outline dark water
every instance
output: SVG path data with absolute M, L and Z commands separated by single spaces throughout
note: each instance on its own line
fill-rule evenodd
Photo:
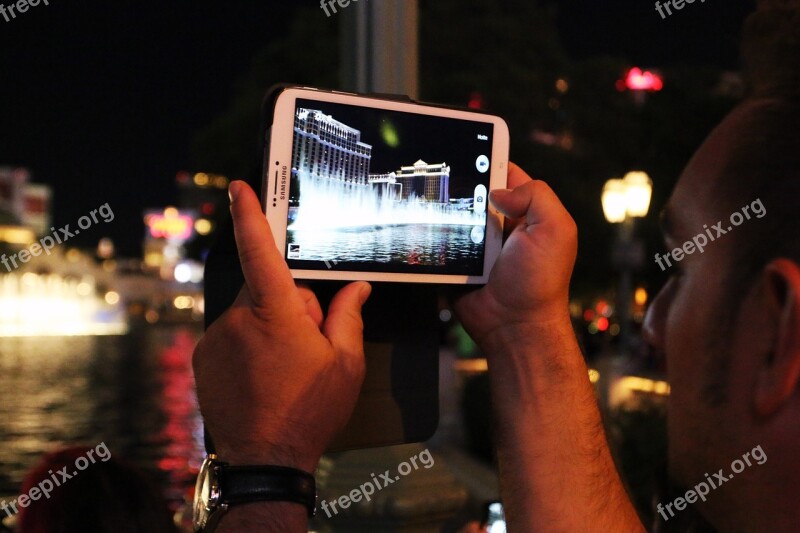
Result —
M 186 488 L 194 482 L 194 472 L 202 455 L 202 428 L 196 402 L 191 365 L 191 354 L 202 332 L 198 326 L 141 326 L 124 336 L 94 337 L 70 337 L 0 338 L 0 489 L 1 494 L 16 494 L 26 471 L 36 464 L 43 454 L 63 446 L 79 444 L 94 446 L 104 441 L 114 456 L 127 459 L 151 471 L 162 482 L 167 496 L 174 501 L 181 499 Z
M 484 229 L 479 226 L 461 225 L 410 224 L 319 230 L 300 230 L 288 232 L 288 243 L 299 245 L 299 256 L 294 259 L 345 262 L 374 262 L 383 263 L 392 262 L 439 266 L 456 264 L 482 266 Z

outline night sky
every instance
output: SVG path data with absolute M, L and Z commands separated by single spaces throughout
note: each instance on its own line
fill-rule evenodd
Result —
M 8 23 L 0 16 L 0 166 L 28 166 L 36 180 L 54 187 L 54 225 L 69 223 L 108 201 L 120 221 L 102 229 L 121 244 L 123 253 L 138 254 L 137 244 L 141 237 L 141 211 L 146 207 L 164 205 L 175 200 L 173 182 L 177 170 L 196 170 L 189 156 L 192 136 L 225 109 L 234 94 L 236 80 L 246 73 L 256 52 L 272 39 L 279 39 L 283 25 L 298 5 L 319 5 L 313 0 L 238 2 L 174 1 L 162 2 L 50 0 L 50 5 L 39 4 Z M 743 15 L 753 8 L 752 1 L 699 0 L 663 22 L 649 0 L 598 1 L 594 0 L 559 0 L 559 29 L 568 52 L 576 59 L 601 54 L 621 56 L 641 65 L 706 64 L 734 68 L 737 64 L 737 37 Z M 86 245 L 102 236 L 91 234 Z

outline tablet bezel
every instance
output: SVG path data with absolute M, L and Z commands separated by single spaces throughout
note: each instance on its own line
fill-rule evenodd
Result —
M 269 138 L 268 154 L 264 162 L 264 184 L 262 204 L 277 247 L 285 260 L 290 190 L 293 132 L 297 99 L 312 100 L 463 120 L 493 124 L 489 191 L 507 186 L 509 143 L 509 131 L 505 121 L 497 116 L 476 112 L 346 93 L 308 88 L 289 88 L 280 93 L 275 103 L 273 121 Z M 393 273 L 389 272 L 291 269 L 292 275 L 297 279 L 344 280 L 358 280 L 388 282 L 461 284 L 485 284 L 502 247 L 503 229 L 503 216 L 487 201 L 487 220 L 483 275 L 476 276 L 441 274 Z

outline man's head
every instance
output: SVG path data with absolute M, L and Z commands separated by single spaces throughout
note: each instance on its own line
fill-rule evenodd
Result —
M 716 527 L 752 529 L 758 523 L 747 520 L 767 516 L 790 521 L 787 509 L 796 509 L 796 495 L 800 493 L 800 461 L 796 451 L 800 442 L 800 134 L 800 101 L 784 75 L 770 81 L 759 77 L 754 96 L 734 110 L 707 139 L 685 169 L 665 210 L 666 247 L 672 251 L 702 233 L 710 241 L 701 254 L 696 250 L 672 268 L 672 277 L 651 306 L 645 328 L 648 340 L 666 354 L 672 391 L 668 418 L 671 473 L 679 483 L 691 487 L 722 469 L 726 478 L 732 473 L 731 464 L 759 445 L 770 460 L 760 465 L 755 462 L 717 488 L 700 508 Z

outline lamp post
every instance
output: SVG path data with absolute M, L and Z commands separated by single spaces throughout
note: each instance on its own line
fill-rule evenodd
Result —
M 640 267 L 643 261 L 644 253 L 642 242 L 634 238 L 634 221 L 647 215 L 652 195 L 652 180 L 645 172 L 634 171 L 626 174 L 624 178 L 608 180 L 603 188 L 602 203 L 605 218 L 610 223 L 619 225 L 618 235 L 612 255 L 612 260 L 621 273 L 620 283 L 617 293 L 617 314 L 620 325 L 620 353 L 625 354 L 629 352 L 631 335 L 630 326 L 630 310 L 633 291 L 632 284 L 632 271 Z

